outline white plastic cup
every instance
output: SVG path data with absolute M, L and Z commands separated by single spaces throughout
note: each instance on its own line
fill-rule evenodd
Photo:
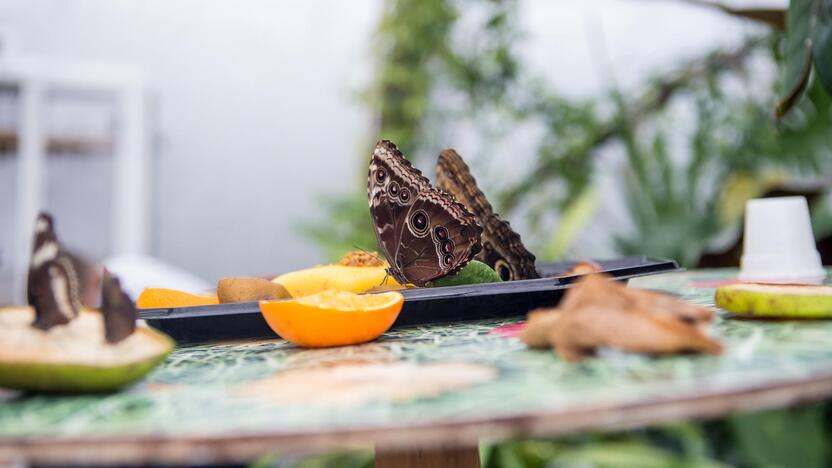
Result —
M 816 283 L 822 280 L 826 275 L 816 248 L 806 198 L 802 196 L 756 199 L 749 200 L 746 205 L 744 243 L 739 279 L 745 281 L 798 282 Z

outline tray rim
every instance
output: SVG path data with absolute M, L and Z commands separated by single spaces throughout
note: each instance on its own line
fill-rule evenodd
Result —
M 570 283 L 584 275 L 572 275 L 568 276 L 556 276 L 499 283 L 484 283 L 478 284 L 402 290 L 406 302 L 422 302 L 459 297 L 477 297 L 552 291 L 568 288 Z M 260 313 L 258 301 L 184 307 L 139 309 L 139 319 L 150 320 L 184 319 L 197 317 Z M 642 261 L 644 264 L 613 269 L 603 270 L 611 275 L 615 281 L 626 281 L 633 278 L 665 273 L 671 273 L 684 271 L 675 260 L 646 256 L 630 256 L 607 259 L 591 260 L 597 262 L 608 262 L 625 261 L 629 259 Z M 538 268 L 547 266 L 576 264 L 580 261 L 551 262 L 538 265 Z M 648 271 L 642 271 L 647 267 Z M 640 270 L 629 273 L 632 270 Z

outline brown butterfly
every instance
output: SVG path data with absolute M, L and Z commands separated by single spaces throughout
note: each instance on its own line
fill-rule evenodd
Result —
M 56 236 L 52 217 L 48 214 L 41 212 L 36 221 L 32 255 L 29 266 L 27 290 L 28 302 L 35 310 L 35 319 L 32 326 L 46 331 L 56 325 L 67 324 L 78 315 L 81 308 L 78 274 L 70 257 L 61 247 Z
M 407 161 L 393 143 L 383 140 L 377 143 L 371 159 L 368 176 L 368 200 L 379 246 L 390 266 L 387 271 L 400 283 L 422 286 L 431 281 L 456 272 L 469 262 L 481 249 L 480 237 L 482 230 L 475 218 L 462 204 L 456 202 L 450 194 L 432 187 L 427 179 Z
M 106 340 L 110 343 L 117 343 L 129 337 L 135 330 L 138 314 L 134 303 L 122 289 L 118 278 L 110 273 L 107 269 L 104 269 L 102 283 L 101 311 L 104 323 Z
M 491 205 L 477 185 L 468 167 L 458 153 L 452 149 L 446 149 L 441 152 L 438 159 L 436 182 L 439 188 L 451 194 L 472 212 L 483 229 L 482 238 L 482 251 L 477 255 L 477 259 L 491 266 L 504 281 L 511 280 L 540 278 L 535 266 L 535 256 L 525 248 L 519 235 L 510 227 L 509 223 L 495 214 Z

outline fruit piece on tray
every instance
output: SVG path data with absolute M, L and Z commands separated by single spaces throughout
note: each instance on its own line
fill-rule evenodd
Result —
M 220 303 L 230 303 L 284 299 L 292 297 L 283 285 L 261 278 L 223 278 L 218 283 L 217 292 L 218 298 Z
M 562 272 L 557 275 L 559 276 L 570 276 L 583 275 L 602 272 L 603 268 L 600 264 L 590 260 L 585 260 L 576 263 L 573 267 L 568 270 Z
M 832 286 L 792 284 L 740 283 L 718 287 L 715 294 L 715 302 L 717 306 L 739 316 L 754 317 L 785 318 L 832 318 Z
M 283 285 L 293 297 L 300 297 L 331 289 L 342 291 L 357 293 L 365 292 L 373 288 L 384 286 L 400 286 L 386 271 L 388 265 L 374 252 L 349 252 L 338 263 L 320 266 L 288 273 L 279 276 L 272 281 Z
M 30 325 L 34 316 L 34 309 L 23 306 L 0 308 L 0 387 L 34 391 L 67 392 L 94 392 L 115 390 L 140 379 L 162 361 L 173 347 L 172 339 L 147 327 L 137 327 L 134 333 L 114 345 L 104 339 L 104 319 L 101 313 L 90 309 L 82 309 L 77 317 L 68 324 L 54 327 L 48 331 L 38 330 Z
M 114 390 L 140 379 L 165 357 L 173 347 L 173 342 L 168 337 L 149 328 L 136 326 L 137 311 L 133 303 L 121 289 L 119 281 L 106 270 L 103 275 L 101 312 L 79 307 L 76 302 L 78 295 L 78 282 L 72 276 L 73 272 L 63 265 L 62 250 L 54 233 L 52 221 L 48 215 L 42 214 L 37 220 L 34 247 L 30 266 L 28 290 L 30 306 L 0 308 L 0 387 L 34 391 L 73 392 Z
M 625 351 L 650 354 L 668 354 L 684 352 L 703 352 L 718 355 L 722 350 L 721 344 L 707 334 L 706 327 L 714 317 L 713 311 L 661 294 L 627 287 L 601 275 L 591 275 L 577 281 L 568 292 L 557 308 L 539 309 L 530 313 L 528 322 L 520 337 L 529 347 L 542 348 L 554 347 L 559 356 L 569 361 L 577 361 L 594 354 L 600 348 L 611 348 Z
M 136 306 L 141 309 L 148 308 L 169 308 L 188 307 L 219 304 L 219 298 L 215 295 L 208 295 L 194 294 L 182 291 L 164 288 L 145 288 L 136 301 Z
M 433 287 L 454 286 L 461 285 L 485 283 L 501 282 L 502 280 L 498 274 L 490 267 L 486 264 L 477 260 L 472 260 L 457 273 L 448 275 L 428 283 L 428 286 Z
M 401 310 L 404 300 L 403 296 L 397 292 L 363 295 L 342 291 L 329 290 L 296 299 L 260 302 L 260 309 L 264 318 L 275 333 L 287 340 L 303 347 L 326 347 L 358 344 L 373 340 L 390 328 Z

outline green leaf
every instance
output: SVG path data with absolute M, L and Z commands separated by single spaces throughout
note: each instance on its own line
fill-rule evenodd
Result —
M 813 0 L 791 0 L 787 16 L 787 22 L 786 61 L 784 83 L 784 94 L 778 103 L 776 109 L 777 118 L 781 118 L 790 110 L 803 94 L 810 75 L 812 55 L 810 35 L 812 19 Z
M 581 231 L 588 223 L 596 212 L 600 204 L 600 192 L 597 187 L 591 186 L 586 189 L 576 198 L 568 204 L 561 217 L 559 225 L 543 253 L 540 259 L 553 260 L 562 259 Z
M 442 277 L 435 280 L 428 284 L 431 287 L 439 287 L 486 283 L 501 282 L 502 280 L 498 274 L 488 265 L 476 260 L 471 260 L 464 268 L 455 274 Z
M 748 466 L 761 466 L 791 468 L 808 468 L 828 466 L 829 450 L 823 425 L 823 415 L 817 407 L 799 409 L 770 411 L 739 415 L 732 419 L 732 425 L 736 433 L 739 452 Z
M 785 28 L 785 11 L 780 8 L 759 8 L 733 7 L 729 5 L 707 0 L 687 0 L 687 3 L 709 8 L 716 8 L 727 14 L 757 21 L 764 23 L 781 30 Z
M 814 62 L 815 71 L 819 80 L 828 93 L 832 93 L 832 0 L 821 0 L 817 13 L 813 39 L 812 53 Z
M 563 467 L 627 468 L 631 467 L 652 468 L 722 468 L 726 466 L 718 462 L 705 459 L 689 461 L 667 450 L 657 447 L 641 443 L 629 442 L 600 442 L 565 452 L 550 462 L 550 466 Z

